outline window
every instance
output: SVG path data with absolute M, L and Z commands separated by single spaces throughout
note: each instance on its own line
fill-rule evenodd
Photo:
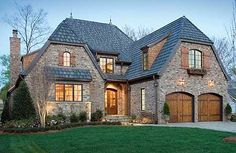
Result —
M 190 50 L 189 53 L 189 68 L 201 69 L 202 67 L 202 53 L 200 51 L 196 50 Z
M 143 89 L 145 88 L 141 89 L 141 110 L 144 111 L 145 109 L 145 89 Z
M 149 53 L 145 52 L 143 54 L 143 70 L 147 70 L 148 68 L 148 54 Z
M 71 60 L 70 53 L 68 52 L 64 52 L 63 55 L 63 66 L 68 66 L 69 67 L 71 63 L 70 58 Z
M 106 73 L 113 73 L 114 65 L 114 59 L 112 58 L 100 58 L 100 66 L 103 72 Z
M 56 101 L 82 101 L 82 85 L 72 84 L 56 84 Z

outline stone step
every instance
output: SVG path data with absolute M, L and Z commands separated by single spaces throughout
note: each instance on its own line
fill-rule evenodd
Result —
M 110 116 L 105 116 L 104 119 L 109 122 L 129 122 L 130 121 L 130 117 L 128 116 L 124 116 L 112 115 L 108 115 Z

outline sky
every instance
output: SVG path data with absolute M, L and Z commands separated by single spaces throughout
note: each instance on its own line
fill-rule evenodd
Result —
M 4 22 L 4 17 L 13 15 L 16 11 L 16 7 L 15 3 L 22 5 L 30 4 L 36 10 L 41 8 L 48 13 L 47 18 L 48 23 L 53 32 L 57 26 L 61 22 L 66 18 L 70 17 L 70 13 L 72 12 L 74 18 L 89 20 L 106 23 L 109 23 L 110 17 L 113 24 L 121 28 L 127 25 L 136 29 L 139 27 L 147 27 L 156 30 L 180 17 L 185 16 L 210 38 L 215 37 L 220 38 L 227 37 L 226 28 L 230 25 L 232 17 L 233 0 L 116 0 L 118 1 L 112 0 L 0 0 L 0 55 L 9 54 L 9 38 L 12 34 L 12 28 Z

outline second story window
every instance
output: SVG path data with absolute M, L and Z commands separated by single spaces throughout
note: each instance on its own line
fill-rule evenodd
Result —
M 189 68 L 197 69 L 201 69 L 202 67 L 202 53 L 200 51 L 196 50 L 190 50 L 189 53 Z
M 67 67 L 71 66 L 71 56 L 69 52 L 64 52 L 63 55 L 63 66 L 69 66 Z
M 143 52 L 143 70 L 148 70 L 148 53 L 147 52 Z
M 114 69 L 114 59 L 112 58 L 106 58 L 102 57 L 101 59 L 100 57 L 100 66 L 103 72 L 106 73 L 113 73 Z

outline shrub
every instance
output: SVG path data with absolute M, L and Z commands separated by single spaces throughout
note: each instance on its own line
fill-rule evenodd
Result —
M 231 114 L 232 113 L 232 109 L 230 105 L 228 103 L 225 108 L 225 114 L 226 116 Z
M 233 122 L 236 122 L 236 114 L 234 114 L 232 115 L 230 120 Z
M 65 122 L 66 117 L 62 114 L 57 114 L 59 115 L 47 116 L 46 118 L 46 122 L 47 126 L 50 126 L 62 124 Z
M 169 106 L 167 103 L 164 103 L 163 112 L 164 115 L 168 115 L 169 116 L 170 115 L 170 111 Z
M 39 127 L 40 124 L 39 121 L 34 118 L 29 118 L 31 119 L 14 120 L 6 121 L 4 125 L 2 126 L 5 128 L 32 128 Z
M 16 120 L 27 119 L 31 118 L 36 116 L 35 108 L 34 107 L 32 98 L 31 98 L 29 90 L 25 81 L 22 81 L 19 86 L 15 91 L 13 98 L 13 104 L 12 119 Z
M 149 124 L 154 123 L 155 119 L 155 114 L 154 114 L 150 112 L 142 111 L 139 116 L 137 120 L 138 123 L 147 124 Z
M 71 114 L 70 118 L 70 122 L 73 123 L 79 122 L 79 117 L 74 113 L 72 114 Z
M 2 110 L 1 118 L 1 122 L 4 123 L 9 120 L 10 120 L 9 111 L 9 100 L 7 99 L 4 103 L 3 112 Z
M 84 112 L 80 112 L 79 117 L 79 121 L 84 122 L 88 121 L 87 120 L 87 114 L 84 110 Z
M 96 112 L 92 113 L 91 116 L 91 120 L 92 122 L 101 121 L 103 116 L 103 114 L 101 110 L 96 110 Z

